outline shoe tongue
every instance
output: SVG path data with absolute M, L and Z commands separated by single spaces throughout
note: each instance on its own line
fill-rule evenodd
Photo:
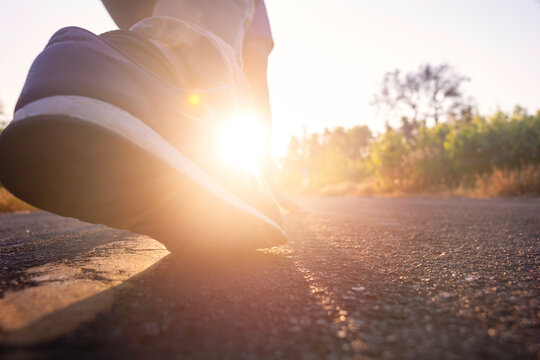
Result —
M 218 117 L 223 118 L 238 112 L 241 107 L 249 103 L 251 99 L 249 86 L 241 68 L 239 61 L 230 45 L 217 36 L 194 23 L 169 17 L 155 16 L 143 20 L 134 25 L 129 29 L 150 40 L 164 54 L 175 68 L 180 78 L 188 79 L 189 88 L 196 92 L 202 92 Z

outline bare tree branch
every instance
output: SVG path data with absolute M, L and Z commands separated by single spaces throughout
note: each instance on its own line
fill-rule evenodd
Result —
M 398 69 L 385 73 L 379 92 L 373 97 L 371 104 L 376 106 L 385 116 L 387 122 L 394 120 L 406 118 L 413 124 L 432 121 L 436 123 L 452 118 L 467 109 L 472 109 L 472 100 L 464 96 L 460 88 L 464 82 L 471 80 L 467 77 L 457 74 L 449 64 L 443 64 L 436 66 L 426 64 L 419 67 L 417 71 L 404 74 Z

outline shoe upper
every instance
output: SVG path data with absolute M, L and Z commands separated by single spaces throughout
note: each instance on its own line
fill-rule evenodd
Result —
M 232 168 L 219 161 L 219 151 L 216 146 L 216 139 L 220 112 L 226 113 L 238 107 L 235 100 L 238 96 L 236 85 L 238 68 L 226 75 L 232 65 L 221 49 L 212 49 L 216 42 L 195 27 L 176 23 L 177 28 L 188 28 L 191 32 L 186 41 L 173 43 L 164 41 L 165 29 L 172 25 L 165 20 L 151 19 L 152 23 L 143 23 L 134 31 L 114 31 L 98 36 L 83 29 L 72 27 L 62 29 L 55 34 L 32 65 L 15 110 L 39 99 L 56 95 L 76 95 L 101 100 L 123 109 L 141 120 L 198 165 L 207 173 L 244 201 L 261 211 L 277 223 L 281 223 L 279 209 L 271 193 L 261 180 L 254 175 L 238 169 Z M 218 68 L 215 79 L 225 79 L 225 86 L 214 93 L 201 93 L 202 102 L 195 107 L 189 100 L 193 93 L 205 89 L 198 86 L 211 86 L 211 77 L 198 76 L 215 63 Z M 203 60 L 204 66 L 195 67 L 197 57 L 201 57 L 200 47 L 206 55 L 211 54 L 216 61 Z M 168 24 L 152 33 L 150 26 L 161 21 Z M 184 54 L 174 51 L 183 46 Z M 189 47 L 196 49 L 189 53 Z

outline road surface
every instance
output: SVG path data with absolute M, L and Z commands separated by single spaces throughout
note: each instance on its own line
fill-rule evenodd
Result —
M 298 198 L 307 213 L 284 215 L 285 227 L 291 241 L 288 245 L 238 256 L 233 259 L 205 259 L 171 255 L 156 241 L 130 233 L 82 223 L 41 212 L 0 215 L 0 359 L 64 358 L 83 359 L 181 359 L 534 359 L 540 357 L 540 201 L 535 199 L 473 200 L 468 199 Z

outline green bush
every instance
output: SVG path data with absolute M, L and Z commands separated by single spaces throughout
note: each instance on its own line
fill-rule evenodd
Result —
M 291 141 L 288 153 L 283 162 L 281 177 L 282 185 L 290 189 L 306 189 L 315 190 L 337 184 L 351 182 L 359 183 L 369 181 L 377 193 L 400 192 L 442 192 L 479 187 L 482 180 L 513 182 L 508 179 L 522 179 L 523 168 L 529 173 L 540 164 L 540 111 L 531 116 L 517 106 L 512 114 L 498 113 L 489 118 L 478 116 L 459 119 L 429 127 L 417 123 L 411 129 L 411 123 L 404 118 L 402 128 L 397 129 L 389 128 L 374 139 L 366 126 L 349 129 L 338 128 Z M 531 189 L 530 180 L 527 184 L 527 193 L 539 192 Z M 509 191 L 516 194 L 521 191 Z

